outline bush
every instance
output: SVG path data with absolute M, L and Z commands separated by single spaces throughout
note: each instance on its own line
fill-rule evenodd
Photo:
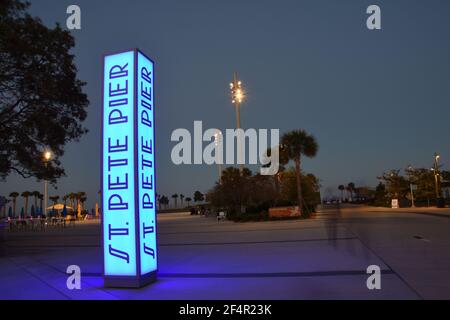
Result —
M 370 206 L 379 207 L 390 207 L 390 203 L 388 203 L 388 201 L 384 199 L 373 199 L 369 201 L 366 203 Z

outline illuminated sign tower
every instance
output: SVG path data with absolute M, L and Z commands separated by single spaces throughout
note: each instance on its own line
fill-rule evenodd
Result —
M 153 61 L 137 49 L 110 55 L 105 55 L 103 63 L 102 151 L 102 218 L 104 273 L 105 287 L 141 287 L 156 280 L 157 265 L 155 178 L 154 67 Z

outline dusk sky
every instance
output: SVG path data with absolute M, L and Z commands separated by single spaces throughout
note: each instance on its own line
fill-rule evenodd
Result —
M 32 1 L 31 12 L 51 27 L 57 22 L 66 28 L 66 7 L 75 3 L 82 9 L 82 30 L 72 32 L 76 41 L 74 51 L 80 79 L 87 82 L 85 90 L 90 100 L 86 127 L 91 131 L 78 142 L 68 145 L 62 162 L 68 176 L 58 181 L 58 190 L 50 190 L 50 195 L 63 195 L 69 192 L 86 191 L 88 196 L 87 208 L 92 208 L 97 200 L 100 181 L 100 126 L 102 66 L 102 54 L 138 47 L 156 62 L 157 192 L 169 196 L 175 193 L 191 196 L 196 189 L 205 192 L 217 181 L 217 166 L 174 166 L 170 156 L 174 143 L 170 141 L 172 130 L 185 128 L 192 132 L 195 119 L 203 121 L 204 128 L 235 128 L 235 112 L 229 97 L 229 83 L 236 70 L 249 95 L 242 107 L 241 118 L 243 128 L 280 129 L 281 134 L 293 129 L 304 129 L 315 136 L 320 146 L 317 158 L 303 160 L 303 170 L 316 174 L 321 180 L 323 194 L 330 187 L 338 194 L 337 185 L 353 182 L 358 186 L 376 186 L 378 176 L 385 170 L 404 168 L 408 165 L 430 167 L 436 150 L 440 153 L 444 168 L 450 169 L 450 18 L 450 2 L 443 0 L 367 1 L 363 0 L 257 1 L 180 1 L 70 1 L 40 0 Z M 43 183 L 12 175 L 0 185 L 0 194 L 8 195 L 11 191 L 40 190 L 43 194 Z M 372 4 L 380 5 L 382 12 L 382 31 L 369 31 L 366 26 L 366 8 Z

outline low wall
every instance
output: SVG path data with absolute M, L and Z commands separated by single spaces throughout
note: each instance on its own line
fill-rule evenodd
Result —
M 297 217 L 301 215 L 301 213 L 298 206 L 292 206 L 290 207 L 282 207 L 270 208 L 269 211 L 269 217 L 279 218 L 282 217 Z

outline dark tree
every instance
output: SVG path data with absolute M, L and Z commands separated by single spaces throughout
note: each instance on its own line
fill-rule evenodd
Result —
M 409 183 L 406 178 L 400 175 L 400 170 L 395 169 L 383 173 L 383 175 L 377 178 L 384 184 L 387 194 L 388 198 L 393 199 L 404 199 L 409 191 Z
M 303 197 L 301 180 L 302 174 L 301 169 L 302 159 L 302 155 L 310 158 L 315 157 L 318 151 L 318 145 L 314 137 L 303 130 L 294 130 L 284 134 L 281 139 L 280 154 L 284 154 L 282 158 L 286 158 L 294 161 L 296 175 L 297 193 L 298 205 L 302 212 L 302 216 L 309 217 L 308 213 L 302 210 L 303 206 Z
M 349 183 L 348 184 L 347 188 L 350 193 L 350 199 L 353 200 L 353 194 L 355 190 L 356 186 L 355 188 L 355 183 L 351 182 Z
M 341 192 L 341 200 L 343 203 L 344 199 L 344 194 L 345 186 L 343 185 L 339 185 L 338 188 Z
M 169 198 L 167 196 L 163 195 L 164 196 L 161 196 L 160 200 L 160 204 L 164 205 L 167 210 L 167 207 L 169 203 Z
M 204 195 L 199 191 L 195 191 L 194 196 L 194 202 L 200 202 L 204 201 Z
M 29 5 L 16 0 L 1 0 L 0 5 L 0 178 L 4 179 L 13 171 L 24 177 L 35 177 L 39 179 L 47 179 L 54 183 L 56 179 L 64 175 L 64 171 L 59 160 L 64 153 L 64 146 L 71 141 L 76 141 L 88 131 L 81 125 L 87 115 L 88 97 L 81 91 L 85 83 L 77 79 L 77 70 L 74 63 L 74 56 L 69 52 L 75 45 L 72 35 L 57 25 L 53 28 L 48 28 L 37 18 L 30 16 L 26 11 Z M 42 153 L 48 148 L 53 152 L 53 158 L 46 166 L 42 158 Z
M 178 194 L 174 194 L 171 196 L 174 200 L 175 206 L 176 209 L 177 207 L 177 200 L 179 196 Z
M 238 168 L 228 167 L 223 172 L 221 182 L 216 184 L 207 194 L 208 202 L 216 208 L 224 208 L 230 213 L 240 215 L 242 206 L 246 208 L 246 213 L 256 213 L 267 212 L 271 207 L 282 206 L 290 206 L 298 203 L 297 180 L 295 168 L 289 168 L 280 174 L 280 189 L 278 192 L 271 176 L 256 174 L 254 176 L 248 168 L 244 168 L 242 174 Z M 304 173 L 301 180 L 302 186 L 303 208 L 309 212 L 314 211 L 316 206 L 320 203 L 320 187 L 319 180 L 314 175 Z

